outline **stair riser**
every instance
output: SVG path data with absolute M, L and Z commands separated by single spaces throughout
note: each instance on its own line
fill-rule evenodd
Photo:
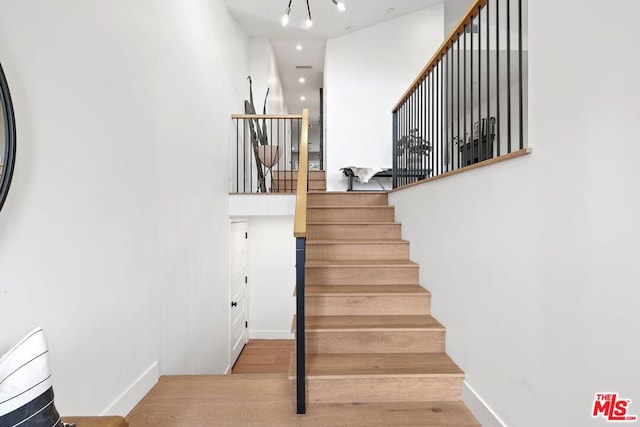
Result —
M 375 240 L 392 240 L 401 238 L 401 224 L 376 224 L 372 225 L 348 224 L 343 225 L 333 224 L 308 224 L 307 229 L 307 239 L 325 240 L 334 239 L 351 239 L 362 240 L 366 239 Z
M 272 182 L 271 192 L 280 193 L 292 193 L 296 192 L 297 186 L 297 181 L 283 180 L 277 180 Z M 325 181 L 320 181 L 310 180 L 308 184 L 309 188 L 307 189 L 314 191 L 322 191 L 326 190 L 326 185 Z
M 305 269 L 306 285 L 356 285 L 360 284 L 371 285 L 418 284 L 418 266 L 413 267 L 308 267 Z
M 307 353 L 441 353 L 445 351 L 445 344 L 444 331 L 361 331 L 353 332 L 306 332 Z
M 348 193 L 337 193 L 315 194 L 308 196 L 308 206 L 388 206 L 388 198 L 386 193 Z
M 306 257 L 310 260 L 409 260 L 409 246 L 408 242 L 392 243 L 376 243 L 368 244 L 364 243 L 350 244 L 340 244 L 336 243 L 324 244 L 307 244 L 306 251 Z
M 462 399 L 462 377 L 415 377 L 393 378 L 347 379 L 319 379 L 307 378 L 307 385 L 308 391 L 307 398 L 310 404 L 333 403 L 397 402 L 440 401 L 456 401 Z
M 287 180 L 296 180 L 298 176 L 298 171 L 282 170 L 272 172 L 274 179 Z M 308 171 L 308 176 L 309 180 L 325 180 L 325 171 Z
M 307 222 L 355 222 L 359 221 L 364 222 L 394 222 L 394 211 L 393 207 L 374 207 L 363 209 L 339 208 L 317 208 L 309 207 L 307 211 Z
M 305 299 L 305 314 L 311 316 L 365 315 L 425 315 L 430 314 L 430 295 L 386 296 L 307 296 Z

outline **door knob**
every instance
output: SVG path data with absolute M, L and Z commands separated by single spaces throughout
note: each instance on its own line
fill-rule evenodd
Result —
M 232 307 L 236 307 L 237 306 L 237 302 L 233 301 L 231 304 Z

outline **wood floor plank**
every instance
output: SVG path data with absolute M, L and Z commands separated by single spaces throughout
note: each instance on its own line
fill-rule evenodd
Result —
M 432 427 L 476 427 L 480 425 L 461 402 L 449 402 L 330 404 L 308 405 L 307 415 L 295 415 L 294 384 L 283 375 L 273 375 L 182 376 L 164 376 L 132 411 L 127 417 L 130 427 L 208 427 L 212 426 L 235 427 L 316 427 L 339 426 L 368 427 L 413 426 Z
M 273 373 L 286 373 L 288 370 L 289 359 L 294 347 L 294 340 L 250 340 L 248 344 L 243 349 L 241 354 L 232 369 L 232 374 L 250 374 Z

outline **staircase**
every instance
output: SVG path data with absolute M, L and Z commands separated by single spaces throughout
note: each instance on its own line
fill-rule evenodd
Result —
M 391 413 L 409 405 L 414 409 L 445 411 L 448 417 L 454 416 L 460 426 L 475 426 L 479 425 L 462 402 L 462 383 L 465 373 L 445 354 L 445 328 L 430 315 L 430 293 L 419 285 L 417 264 L 409 260 L 409 242 L 401 239 L 401 225 L 394 222 L 394 208 L 389 206 L 386 193 L 310 193 L 308 193 L 306 259 L 306 363 L 308 412 L 327 404 L 383 405 Z M 292 357 L 289 378 L 295 380 L 295 357 Z
M 297 185 L 298 172 L 290 170 L 278 170 L 272 172 L 271 188 L 270 192 L 275 193 L 296 193 Z M 325 171 L 309 171 L 309 176 L 308 189 L 311 191 L 326 191 L 326 182 Z

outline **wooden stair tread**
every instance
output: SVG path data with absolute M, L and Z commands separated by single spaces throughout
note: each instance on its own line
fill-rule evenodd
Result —
M 319 379 L 347 379 L 421 377 L 464 377 L 464 372 L 444 353 L 398 353 L 394 354 L 378 353 L 321 354 L 306 354 L 306 375 L 308 380 Z M 290 366 L 290 378 L 295 380 L 295 355 L 292 355 L 292 362 Z
M 308 205 L 307 208 L 310 209 L 358 209 L 356 210 L 365 209 L 367 210 L 372 209 L 394 209 L 394 206 L 384 205 Z M 325 195 L 325 192 L 321 193 Z
M 430 315 L 376 315 L 372 316 L 308 316 L 305 320 L 305 330 L 312 332 L 333 332 L 337 331 L 344 332 L 383 331 L 445 331 L 445 327 Z M 295 315 L 292 326 L 292 332 L 295 332 Z
M 430 295 L 430 292 L 419 285 L 307 285 L 305 288 L 305 296 L 360 296 L 364 295 L 368 296 L 377 295 Z
M 414 268 L 418 266 L 415 262 L 408 260 L 306 260 L 305 265 L 308 267 L 403 267 Z
M 388 191 L 377 191 L 357 192 L 335 191 L 329 191 L 325 193 L 329 195 L 352 196 L 370 195 L 375 194 L 387 194 L 390 192 Z
M 309 225 L 351 225 L 355 226 L 362 225 L 376 225 L 374 226 L 383 225 L 388 225 L 390 224 L 395 225 L 399 225 L 399 222 L 391 221 L 378 221 L 374 222 L 370 221 L 311 221 L 306 223 Z
M 308 239 L 306 242 L 307 245 L 338 244 L 347 245 L 354 244 L 352 245 L 361 244 L 379 244 L 383 245 L 394 244 L 406 244 L 410 243 L 406 240 L 400 239 L 378 239 L 374 240 L 364 239 L 350 239 L 346 240 L 336 239 Z

